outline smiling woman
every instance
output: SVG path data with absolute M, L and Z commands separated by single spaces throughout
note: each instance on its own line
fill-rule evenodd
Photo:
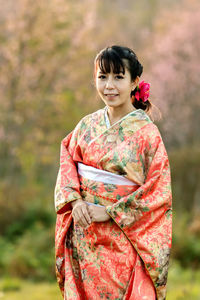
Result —
M 133 106 L 130 100 L 131 91 L 135 89 L 139 80 L 139 76 L 132 83 L 130 73 L 126 66 L 124 74 L 121 72 L 117 74 L 113 72 L 109 73 L 103 74 L 99 66 L 97 67 L 96 82 L 96 87 L 99 94 L 102 99 L 107 106 L 109 106 L 111 111 L 114 112 L 116 111 L 115 107 L 118 107 L 118 116 L 115 116 L 120 118 L 120 115 L 124 115 L 132 111 L 133 111 Z M 113 116 L 110 115 L 111 123 Z
M 148 110 L 150 109 L 151 105 L 150 101 L 147 98 L 145 102 L 144 100 L 134 96 L 138 90 L 138 83 L 143 70 L 143 68 L 134 52 L 128 48 L 116 46 L 113 46 L 103 50 L 96 56 L 95 63 L 95 73 L 94 75 L 96 83 L 96 87 L 99 94 L 101 98 L 108 107 L 109 105 L 109 116 L 112 123 L 135 108 L 140 108 Z
M 171 240 L 171 222 L 172 218 L 171 187 L 170 168 L 167 154 L 159 130 L 146 113 L 152 107 L 149 98 L 149 84 L 142 82 L 138 85 L 143 69 L 134 52 L 127 47 L 114 46 L 103 49 L 96 57 L 94 74 L 97 91 L 106 107 L 84 117 L 70 134 L 63 139 L 61 146 L 60 166 L 55 189 L 55 205 L 57 214 L 56 231 L 56 274 L 64 299 L 101 299 L 164 300 L 166 296 L 166 288 Z

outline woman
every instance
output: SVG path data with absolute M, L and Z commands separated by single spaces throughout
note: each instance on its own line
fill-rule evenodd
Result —
M 90 300 L 101 299 L 163 300 L 166 296 L 166 287 L 171 240 L 171 194 L 169 161 L 159 130 L 146 113 L 151 107 L 149 96 L 149 84 L 139 81 L 143 68 L 134 52 L 127 47 L 114 46 L 103 49 L 96 57 L 94 75 L 97 90 L 101 98 L 107 106 L 83 118 L 71 133 L 64 138 L 61 144 L 60 166 L 55 191 L 55 204 L 57 213 L 56 234 L 56 274 L 64 299 L 86 299 Z

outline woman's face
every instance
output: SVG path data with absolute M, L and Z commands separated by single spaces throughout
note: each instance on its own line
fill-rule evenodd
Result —
M 112 72 L 104 74 L 100 69 L 98 65 L 97 67 L 96 74 L 96 88 L 101 98 L 107 106 L 111 107 L 126 106 L 131 104 L 130 95 L 132 90 L 134 90 L 138 82 L 139 78 L 139 76 L 133 83 L 131 80 L 131 76 L 129 71 L 126 66 L 125 69 L 125 74 L 121 73 L 117 74 Z

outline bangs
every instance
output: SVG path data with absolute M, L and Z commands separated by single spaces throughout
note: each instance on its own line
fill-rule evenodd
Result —
M 109 73 L 113 72 L 114 74 L 118 74 L 122 72 L 124 75 L 125 73 L 125 67 L 124 63 L 116 51 L 110 48 L 107 48 L 101 53 L 100 54 L 96 61 L 97 65 L 99 65 L 99 67 L 102 73 Z

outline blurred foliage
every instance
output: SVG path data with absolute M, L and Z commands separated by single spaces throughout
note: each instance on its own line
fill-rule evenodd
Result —
M 189 145 L 169 152 L 169 158 L 171 166 L 171 174 L 173 186 L 173 191 L 172 189 L 174 199 L 173 206 L 177 212 L 182 213 L 185 211 L 190 212 L 194 215 L 200 211 L 200 144 L 193 145 Z
M 169 271 L 168 280 L 167 291 L 167 295 L 166 300 L 199 300 L 200 298 L 200 288 L 199 284 L 200 280 L 200 271 L 194 270 L 190 268 L 182 268 L 178 261 L 174 260 L 172 260 L 171 265 Z
M 183 146 L 186 144 L 191 145 L 200 141 L 200 135 L 198 121 L 200 110 L 200 104 L 199 99 L 200 93 L 199 89 L 200 73 L 200 65 L 198 64 L 200 47 L 200 40 L 198 39 L 200 24 L 200 2 L 195 0 L 185 0 L 181 5 L 177 5 L 173 10 L 163 10 L 158 18 L 155 18 L 153 34 L 150 34 L 149 44 L 143 56 L 150 67 L 145 71 L 145 75 L 152 84 L 152 100 L 161 108 L 164 118 L 160 124 L 163 134 L 166 138 L 167 144 L 171 148 Z
M 29 281 L 21 280 L 17 278 L 6 278 L 6 280 L 4 280 L 0 281 L 0 297 L 4 300 L 22 300 L 20 299 L 39 300 L 59 300 L 63 299 L 56 283 L 37 283 Z M 18 289 L 16 288 L 14 287 L 18 287 Z
M 5 277 L 0 283 L 0 290 L 3 292 L 13 291 L 17 291 L 21 290 L 22 286 L 22 281 L 18 278 L 13 278 Z
M 52 225 L 47 227 L 42 225 L 36 218 L 34 226 L 30 229 L 25 227 L 22 235 L 18 239 L 8 238 L 0 238 L 1 257 L 0 261 L 1 271 L 1 275 L 8 275 L 18 276 L 22 278 L 28 278 L 38 280 L 55 280 L 54 259 L 54 228 Z
M 191 218 L 191 215 L 185 212 L 184 215 L 179 213 L 174 213 L 173 220 L 174 218 L 173 227 L 173 242 L 172 255 L 181 265 L 184 268 L 200 269 L 200 224 L 199 220 L 200 214 L 195 217 L 196 218 Z

